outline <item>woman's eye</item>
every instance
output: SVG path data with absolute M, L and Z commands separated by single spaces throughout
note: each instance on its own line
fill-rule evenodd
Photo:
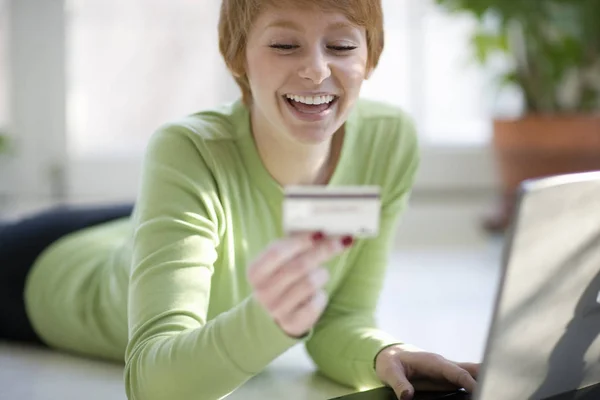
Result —
M 356 46 L 329 46 L 330 49 L 337 51 L 349 51 L 353 50 L 357 48 Z
M 286 44 L 273 44 L 269 47 L 279 50 L 283 50 L 286 51 L 294 50 L 300 47 L 301 46 L 296 45 Z M 358 47 L 354 46 L 328 46 L 329 49 L 342 52 L 355 50 Z
M 299 46 L 294 45 L 282 44 L 272 44 L 274 45 L 270 45 L 270 47 L 275 49 L 282 50 L 292 50 L 299 47 Z

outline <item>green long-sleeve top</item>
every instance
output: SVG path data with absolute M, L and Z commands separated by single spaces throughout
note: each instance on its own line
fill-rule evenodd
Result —
M 383 191 L 380 233 L 376 239 L 360 239 L 353 247 L 327 264 L 331 278 L 325 289 L 331 299 L 317 325 L 303 339 L 288 338 L 254 298 L 246 276 L 246 268 L 271 242 L 283 236 L 281 220 L 283 189 L 265 169 L 254 142 L 247 108 L 239 101 L 186 117 L 157 129 L 147 145 L 133 216 L 74 232 L 52 244 L 36 261 L 26 283 L 25 298 L 29 317 L 36 332 L 50 346 L 75 353 L 125 362 L 125 388 L 129 399 L 217 399 L 229 394 L 293 345 L 303 342 L 316 365 L 330 379 L 356 387 L 381 386 L 373 367 L 374 357 L 383 347 L 401 341 L 377 329 L 374 316 L 387 265 L 387 257 L 399 217 L 405 207 L 418 163 L 417 139 L 409 118 L 396 107 L 360 98 L 349 117 L 340 159 L 329 185 L 379 185 Z

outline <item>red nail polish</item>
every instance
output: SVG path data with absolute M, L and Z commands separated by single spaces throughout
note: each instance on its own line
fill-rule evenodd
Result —
M 347 237 L 343 237 L 342 242 L 342 244 L 346 247 L 350 247 L 354 243 L 354 239 L 350 236 L 345 236 Z
M 316 242 L 320 241 L 324 239 L 324 234 L 322 232 L 318 232 L 314 234 L 313 233 L 312 240 Z

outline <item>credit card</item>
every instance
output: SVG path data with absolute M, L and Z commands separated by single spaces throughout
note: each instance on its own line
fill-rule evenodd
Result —
M 381 203 L 380 188 L 376 186 L 290 186 L 285 189 L 285 196 L 283 204 L 283 229 L 286 234 L 290 234 L 306 232 L 321 232 L 326 235 L 343 236 L 347 235 L 359 238 L 377 237 L 379 231 Z

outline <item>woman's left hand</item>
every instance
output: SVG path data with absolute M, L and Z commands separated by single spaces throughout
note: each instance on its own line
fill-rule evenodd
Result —
M 460 363 L 449 361 L 440 355 L 423 351 L 407 345 L 394 345 L 384 349 L 378 354 L 375 362 L 376 372 L 382 382 L 393 389 L 399 400 L 412 399 L 415 391 L 415 385 L 417 390 L 438 390 L 463 388 L 472 393 L 475 389 L 477 376 L 479 372 L 480 364 L 470 363 Z M 416 379 L 433 383 L 436 387 L 418 387 L 415 383 Z

